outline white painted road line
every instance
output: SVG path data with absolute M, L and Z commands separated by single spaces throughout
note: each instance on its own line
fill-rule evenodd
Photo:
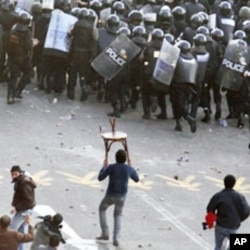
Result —
M 179 220 L 170 212 L 166 210 L 163 206 L 153 199 L 146 194 L 145 192 L 141 191 L 136 191 L 136 193 L 143 201 L 149 205 L 159 213 L 161 214 L 166 221 L 168 221 L 175 227 L 187 236 L 194 242 L 202 248 L 200 249 L 209 250 L 213 249 L 213 247 L 202 239 L 201 237 L 194 232 L 188 227 Z

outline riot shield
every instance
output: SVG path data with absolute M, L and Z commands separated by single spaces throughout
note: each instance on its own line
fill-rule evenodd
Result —
M 3 47 L 3 31 L 1 23 L 0 25 L 0 55 L 2 55 Z M 3 73 L 1 72 L 0 72 L 1 75 Z
M 140 12 L 144 15 L 147 13 L 154 13 L 154 11 L 151 5 L 149 4 L 147 4 L 143 6 L 140 10 Z
M 34 0 L 18 0 L 18 1 L 15 7 L 14 11 L 17 13 L 19 13 L 23 11 L 27 11 L 27 12 L 31 13 L 31 9 L 33 4 L 34 4 Z
M 42 3 L 42 9 L 46 9 L 53 10 L 54 8 L 54 0 L 43 0 Z
M 205 53 L 207 54 L 196 54 L 197 64 L 198 62 L 197 76 L 196 81 L 197 79 L 197 83 L 203 83 L 204 79 L 205 79 L 205 75 L 208 61 L 210 56 L 209 53 Z
M 172 80 L 177 62 L 179 57 L 180 49 L 179 48 L 172 45 L 166 40 L 164 38 L 162 45 L 154 70 L 153 75 L 153 79 L 157 80 L 152 82 L 155 86 L 157 89 L 157 84 L 163 84 L 169 86 Z
M 248 47 L 246 43 L 242 40 L 235 39 L 230 41 L 225 51 L 223 59 L 216 78 L 216 83 L 230 90 L 237 91 L 240 89 L 242 83 L 243 77 L 242 75 L 249 63 L 249 58 L 250 56 L 248 52 Z
M 210 29 L 215 29 L 217 26 L 216 22 L 217 16 L 216 18 L 216 13 L 213 13 L 209 15 L 209 19 L 208 26 Z
M 233 19 L 227 18 L 222 18 L 218 20 L 218 27 L 223 30 L 224 34 L 224 41 L 227 42 L 228 42 L 233 39 L 233 34 L 235 27 L 235 21 Z
M 74 25 L 77 20 L 77 18 L 71 15 L 65 13 L 60 10 L 54 10 L 52 13 L 47 33 L 44 46 L 44 49 L 51 49 L 61 51 L 61 52 L 68 53 L 70 49 L 71 43 L 71 39 L 68 34 L 68 32 L 72 29 Z
M 112 79 L 122 70 L 125 65 L 129 62 L 139 53 L 141 49 L 135 44 L 124 34 L 120 34 L 119 36 L 104 49 L 102 53 L 101 53 L 92 61 L 91 65 L 94 69 L 96 71 L 103 77 L 108 80 Z

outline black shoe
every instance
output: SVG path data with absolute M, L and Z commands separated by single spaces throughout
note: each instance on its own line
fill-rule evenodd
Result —
M 196 119 L 189 115 L 186 117 L 186 119 L 188 122 L 190 126 L 190 131 L 193 133 L 197 132 L 196 131 Z
M 208 123 L 211 119 L 210 115 L 210 111 L 209 110 L 205 110 L 205 116 L 201 121 L 205 123 Z
M 105 241 L 109 240 L 109 236 L 102 235 L 98 237 L 96 237 L 96 240 L 105 240 Z
M 167 120 L 167 115 L 163 113 L 159 113 L 161 114 L 156 115 L 157 120 L 158 119 Z
M 179 124 L 177 123 L 175 128 L 175 132 L 176 131 L 182 132 L 183 131 L 182 128 L 181 124 Z
M 114 246 L 118 247 L 119 245 L 119 244 L 118 240 L 114 240 L 113 243 Z

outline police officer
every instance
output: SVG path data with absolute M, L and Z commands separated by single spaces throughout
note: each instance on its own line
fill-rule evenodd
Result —
M 172 104 L 173 111 L 175 120 L 176 120 L 176 124 L 175 131 L 182 131 L 181 119 L 182 117 L 187 120 L 190 126 L 190 129 L 192 133 L 196 132 L 196 119 L 189 114 L 189 106 L 190 100 L 189 98 L 192 93 L 191 85 L 195 83 L 197 68 L 197 63 L 194 57 L 191 52 L 191 44 L 185 40 L 181 40 L 175 45 L 180 48 L 180 53 L 175 70 L 172 82 L 170 88 L 170 100 Z
M 10 10 L 10 6 L 9 1 L 8 1 L 4 0 L 6 1 L 1 1 L 0 6 L 0 24 L 2 27 L 2 38 L 1 36 L 2 42 L 2 48 L 0 56 L 0 82 L 4 82 L 6 79 L 6 77 L 4 75 L 4 71 L 7 66 L 7 46 L 9 41 L 10 31 L 13 26 L 17 21 L 17 16 L 14 12 Z
M 150 119 L 151 112 L 150 107 L 155 108 L 152 104 L 157 102 L 156 96 L 156 92 L 152 85 L 151 80 L 151 78 L 153 74 L 155 66 L 161 47 L 163 38 L 164 38 L 164 31 L 158 28 L 156 28 L 152 31 L 151 38 L 151 42 L 149 43 L 147 48 L 145 52 L 145 81 L 141 82 L 141 91 L 143 110 L 143 116 L 141 116 L 145 119 Z
M 146 29 L 142 26 L 138 26 L 134 27 L 132 31 L 132 41 L 141 48 L 141 52 L 130 62 L 129 66 L 130 88 L 131 91 L 130 104 L 133 109 L 136 109 L 139 98 L 140 88 L 145 80 L 145 70 L 144 66 L 145 58 L 145 52 L 148 45 L 147 38 L 148 40 L 148 35 Z
M 173 24 L 175 28 L 175 35 L 174 33 L 175 38 L 177 38 L 183 33 L 185 29 L 188 25 L 186 19 L 186 9 L 184 7 L 180 6 L 177 6 L 172 9 L 173 20 Z
M 32 48 L 32 39 L 30 30 L 28 26 L 31 20 L 31 16 L 25 12 L 21 12 L 18 18 L 18 21 L 11 31 L 8 46 L 8 62 L 10 69 L 10 78 L 8 84 L 7 103 L 12 105 L 15 101 L 15 98 L 22 98 L 21 93 L 27 83 L 30 83 L 31 64 L 31 60 L 30 56 Z
M 70 61 L 69 80 L 67 88 L 67 94 L 69 99 L 73 100 L 75 97 L 75 88 L 79 74 L 79 79 L 81 90 L 81 94 L 80 101 L 85 101 L 88 96 L 86 88 L 87 88 L 87 84 L 86 77 L 88 73 L 88 64 L 92 56 L 93 47 L 98 38 L 97 29 L 95 33 L 94 27 L 90 24 L 89 19 L 89 12 L 87 8 L 81 8 L 79 16 L 79 20 L 75 24 L 71 32 L 70 31 L 70 36 L 73 38 L 70 53 Z
M 205 79 L 205 83 L 202 89 L 202 105 L 205 113 L 205 117 L 201 120 L 204 122 L 208 122 L 210 119 L 210 115 L 212 111 L 211 106 L 211 96 L 210 91 L 212 89 L 214 102 L 216 106 L 215 115 L 215 119 L 218 120 L 221 116 L 221 101 L 220 88 L 216 81 L 216 77 L 218 70 L 223 58 L 224 52 L 224 47 L 222 43 L 224 37 L 224 33 L 220 28 L 216 28 L 211 31 L 211 39 L 207 39 L 206 48 L 209 53 L 209 59 L 206 71 Z

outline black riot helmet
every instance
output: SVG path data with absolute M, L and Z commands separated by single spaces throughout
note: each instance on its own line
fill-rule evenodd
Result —
M 180 48 L 181 53 L 186 54 L 190 52 L 191 50 L 191 45 L 188 41 L 184 40 L 180 40 L 176 45 L 179 49 Z
M 131 30 L 127 27 L 122 27 L 118 29 L 117 33 L 118 35 L 123 34 L 127 35 L 129 38 L 131 35 Z
M 102 0 L 103 9 L 104 8 L 108 8 L 112 6 L 112 0 Z
M 197 13 L 199 14 L 198 15 L 201 17 L 202 21 L 202 25 L 207 25 L 209 21 L 209 16 L 206 12 L 202 11 L 201 11 Z
M 233 39 L 235 39 L 246 40 L 247 36 L 245 31 L 241 30 L 236 30 L 238 31 L 235 31 L 233 35 Z
M 119 16 L 115 15 L 117 14 L 112 14 L 110 15 L 109 15 L 106 21 L 106 30 L 111 33 L 114 34 L 116 34 L 119 28 L 120 23 L 120 19 Z
M 151 32 L 152 40 L 158 40 L 162 41 L 164 37 L 164 33 L 162 29 L 158 28 L 154 28 L 156 29 L 153 29 L 152 34 Z
M 26 12 L 22 12 L 20 13 L 19 14 L 19 15 L 17 19 L 17 23 L 15 27 L 15 30 L 24 31 L 28 30 L 28 25 L 29 25 L 32 18 L 31 19 L 31 15 Z
M 172 9 L 172 14 L 175 20 L 180 20 L 185 19 L 186 13 L 186 9 L 181 6 L 177 6 Z
M 209 29 L 205 26 L 199 26 L 197 29 L 197 33 L 206 35 L 207 36 L 211 35 L 210 34 L 210 33 Z
M 54 4 L 54 8 L 57 9 L 61 9 L 59 10 L 65 11 L 66 8 L 68 3 L 67 0 L 55 0 Z
M 212 39 L 218 42 L 222 42 L 224 38 L 224 34 L 223 30 L 219 29 L 220 28 L 216 28 L 211 31 L 211 35 Z
M 81 8 L 80 11 L 79 15 L 79 19 L 84 20 L 88 19 L 89 17 L 89 10 L 86 8 Z
M 103 5 L 101 1 L 99 0 L 91 0 L 89 4 L 89 8 L 93 9 L 96 13 L 99 13 L 102 9 Z
M 140 11 L 136 10 L 133 10 L 129 12 L 128 17 L 128 22 L 133 25 L 138 26 L 136 25 L 140 25 L 140 24 L 143 20 L 143 15 Z
M 200 26 L 202 25 L 202 19 L 200 15 L 198 14 L 193 14 L 190 19 L 190 24 L 191 28 L 196 29 Z
M 78 18 L 81 11 L 81 8 L 77 7 L 73 7 L 75 8 L 72 8 L 70 13 L 73 17 L 74 16 Z
M 170 33 L 166 33 L 164 36 L 164 37 L 169 43 L 173 45 L 175 42 L 175 37 Z
M 158 22 L 171 22 L 173 17 L 172 14 L 171 10 L 168 8 L 164 8 L 162 7 L 159 12 L 157 16 Z
M 219 13 L 222 17 L 230 17 L 230 16 L 232 12 L 232 6 L 230 2 L 226 1 L 223 1 L 218 5 Z
M 132 37 L 140 37 L 147 38 L 147 34 L 146 30 L 143 26 L 139 25 L 139 26 L 134 27 L 132 31 Z
M 250 34 L 250 21 L 248 21 L 244 24 L 243 29 L 248 37 Z
M 199 33 L 201 34 L 196 34 L 193 38 L 193 42 L 195 46 L 199 46 L 206 45 L 207 41 L 207 37 L 203 34 Z
M 115 1 L 112 5 L 111 9 L 111 13 L 114 13 L 119 15 L 123 15 L 123 14 L 126 9 L 125 4 L 123 2 L 119 1 Z

